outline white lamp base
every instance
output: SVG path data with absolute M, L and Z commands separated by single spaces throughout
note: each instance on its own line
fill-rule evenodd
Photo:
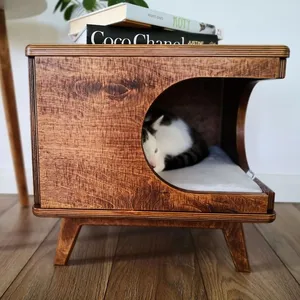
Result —
M 47 8 L 47 4 L 46 0 L 0 0 L 0 9 L 1 7 L 1 3 L 5 10 L 5 14 L 7 19 L 15 19 L 26 18 L 38 15 L 45 11 Z

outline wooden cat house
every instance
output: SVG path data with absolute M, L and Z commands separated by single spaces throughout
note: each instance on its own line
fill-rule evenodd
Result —
M 191 46 L 173 45 L 164 46 L 156 45 L 29 45 L 26 50 L 29 61 L 34 187 L 34 202 L 33 213 L 40 217 L 58 217 L 62 219 L 55 260 L 55 264 L 63 266 L 67 263 L 78 234 L 82 225 L 165 226 L 189 227 L 219 229 L 223 232 L 237 271 L 250 271 L 242 223 L 271 222 L 275 220 L 274 193 L 252 173 L 248 166 L 244 140 L 246 110 L 252 89 L 261 80 L 284 78 L 289 49 L 284 46 L 234 46 L 212 45 Z M 152 170 L 146 161 L 141 142 L 142 126 L 145 115 L 151 105 L 164 106 L 182 117 L 203 134 L 211 149 L 211 155 L 199 165 L 189 168 L 157 174 Z

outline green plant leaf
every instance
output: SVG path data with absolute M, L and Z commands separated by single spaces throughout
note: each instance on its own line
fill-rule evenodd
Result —
M 108 6 L 110 6 L 118 4 L 124 2 L 140 6 L 148 8 L 148 7 L 147 3 L 143 0 L 108 0 Z
M 127 2 L 123 0 L 108 0 L 108 6 L 110 6 L 118 4 L 123 2 Z
M 61 6 L 59 5 L 63 4 L 63 0 L 59 0 L 56 5 L 54 9 L 54 12 L 56 12 L 56 10 Z
M 86 10 L 91 11 L 96 7 L 96 0 L 83 0 L 83 6 Z
M 73 10 L 78 6 L 75 4 L 73 4 L 69 6 L 65 11 L 64 15 L 64 19 L 67 21 L 69 21 L 71 17 Z
M 139 6 L 148 8 L 148 4 L 143 0 L 130 0 L 132 1 L 127 1 L 131 3 Z
M 61 7 L 60 10 L 61 12 L 67 7 L 71 0 L 62 0 L 62 2 L 63 2 Z

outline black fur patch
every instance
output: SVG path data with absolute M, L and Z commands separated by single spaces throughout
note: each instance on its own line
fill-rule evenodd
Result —
M 193 144 L 191 148 L 184 152 L 176 156 L 166 156 L 165 161 L 165 171 L 167 170 L 171 170 L 192 166 L 200 162 L 205 158 L 208 156 L 209 152 L 208 147 L 206 143 L 202 137 L 200 133 L 193 129 L 191 129 L 190 133 L 193 140 Z
M 168 155 L 165 158 L 165 170 L 172 170 L 192 166 L 200 162 L 209 155 L 208 146 L 200 133 L 195 130 L 196 129 L 191 128 L 190 133 L 193 143 L 190 149 L 176 156 L 172 156 Z M 178 117 L 169 112 L 162 110 L 157 109 L 153 110 L 150 109 L 146 115 L 147 121 L 144 121 L 143 127 L 143 131 L 145 131 L 145 138 L 143 135 L 143 142 L 148 141 L 148 135 L 147 131 L 153 135 L 157 132 L 153 129 L 152 124 L 159 118 L 163 115 L 164 116 L 161 122 L 161 125 L 170 126 L 174 120 L 178 119 Z
M 147 113 L 145 119 L 148 119 L 144 121 L 143 127 L 149 131 L 152 135 L 155 135 L 156 131 L 157 130 L 154 130 L 152 126 L 155 121 L 159 119 L 162 115 L 164 116 L 162 120 L 161 121 L 161 125 L 165 125 L 166 126 L 171 125 L 172 121 L 177 119 L 178 118 L 174 115 L 170 113 L 160 109 L 151 110 L 151 108 Z
M 149 138 L 147 130 L 144 128 L 142 130 L 142 142 L 145 143 L 148 139 Z

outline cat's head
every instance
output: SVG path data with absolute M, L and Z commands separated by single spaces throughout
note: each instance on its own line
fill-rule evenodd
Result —
M 146 158 L 148 162 L 151 166 L 153 168 L 155 168 L 157 164 L 159 155 L 160 155 L 160 151 L 159 146 L 156 139 L 155 134 L 158 129 L 163 118 L 163 115 L 149 125 L 145 127 L 143 127 L 142 132 L 142 140 L 143 148 Z

